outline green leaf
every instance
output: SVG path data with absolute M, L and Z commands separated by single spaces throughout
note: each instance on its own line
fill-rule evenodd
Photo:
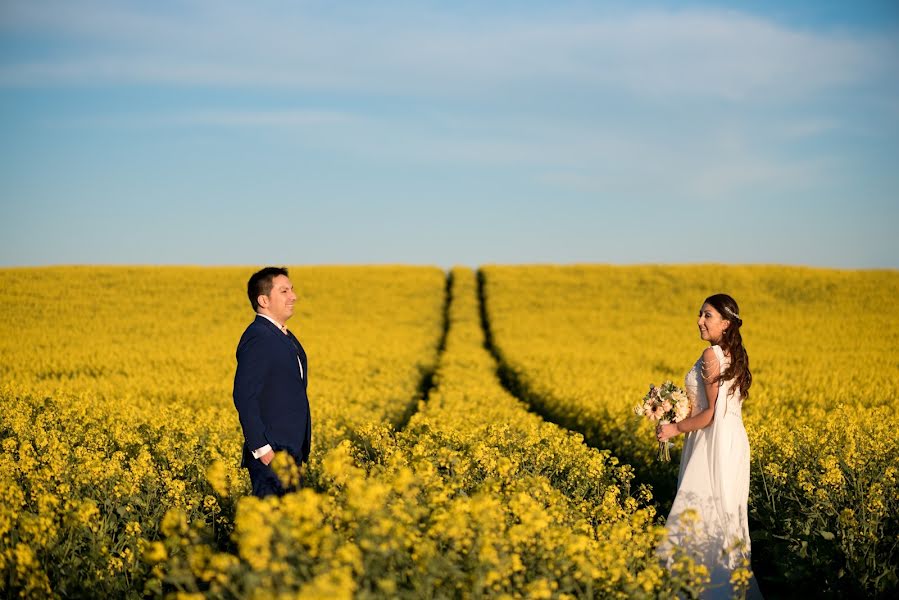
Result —
M 819 531 L 820 535 L 826 540 L 830 541 L 834 539 L 835 535 L 832 533 L 828 531 Z

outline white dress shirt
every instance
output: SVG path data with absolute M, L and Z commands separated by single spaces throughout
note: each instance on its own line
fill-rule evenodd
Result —
M 267 444 L 262 447 L 251 452 L 252 456 L 257 460 L 273 450 L 270 444 Z M 264 314 L 258 313 L 256 314 L 268 320 L 281 330 L 284 335 L 287 335 L 287 330 L 286 326 L 279 323 L 272 318 Z M 297 355 L 298 364 L 301 377 L 302 379 L 304 376 L 303 368 L 299 357 Z

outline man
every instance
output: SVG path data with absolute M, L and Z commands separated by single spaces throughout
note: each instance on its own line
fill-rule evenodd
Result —
M 308 460 L 311 441 L 311 418 L 307 392 L 308 372 L 307 357 L 301 344 L 285 326 L 286 321 L 292 316 L 296 297 L 286 268 L 266 267 L 252 275 L 248 283 L 249 300 L 257 316 L 242 335 L 237 350 L 237 367 L 234 382 L 233 395 L 244 437 L 241 466 L 248 468 L 254 496 L 282 495 L 287 491 L 270 466 L 275 450 L 284 450 L 292 456 L 298 465 Z

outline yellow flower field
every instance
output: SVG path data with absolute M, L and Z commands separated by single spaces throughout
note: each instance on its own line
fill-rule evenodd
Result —
M 489 267 L 480 271 L 409 267 L 303 267 L 290 270 L 300 300 L 290 326 L 309 353 L 314 446 L 301 491 L 282 498 L 250 498 L 247 475 L 238 466 L 242 438 L 231 398 L 235 344 L 252 315 L 244 290 L 251 268 L 68 267 L 0 270 L 0 306 L 4 310 L 0 358 L 0 595 L 29 597 L 388 598 L 614 598 L 690 596 L 701 590 L 706 574 L 683 556 L 667 571 L 653 556 L 661 533 L 657 508 L 669 502 L 677 463 L 656 464 L 653 437 L 629 410 L 650 382 L 679 381 L 703 348 L 693 325 L 699 302 L 710 292 L 725 288 L 740 300 L 755 380 L 745 413 L 753 451 L 751 504 L 755 563 L 769 556 L 762 583 L 775 590 L 812 582 L 822 590 L 879 593 L 895 588 L 897 440 L 888 414 L 898 388 L 897 274 L 765 267 L 593 267 Z M 274 464 L 286 479 L 298 476 L 287 458 L 279 455 Z
M 435 376 L 436 386 L 402 431 L 376 421 L 360 426 L 323 456 L 317 485 L 282 499 L 245 498 L 238 503 L 230 547 L 217 537 L 212 523 L 189 519 L 181 509 L 168 510 L 161 523 L 160 538 L 149 543 L 144 557 L 153 567 L 145 586 L 151 592 L 171 590 L 214 597 L 349 597 L 371 598 L 486 597 L 653 597 L 698 589 L 705 574 L 683 558 L 668 572 L 651 557 L 659 533 L 645 489 L 633 497 L 630 492 L 631 472 L 607 454 L 586 448 L 579 437 L 540 420 L 498 385 L 493 360 L 484 348 L 473 272 L 459 269 L 454 273 L 447 339 Z
M 679 384 L 704 347 L 696 328 L 696 316 L 704 298 L 721 290 L 734 296 L 740 304 L 744 337 L 755 379 L 743 410 L 753 454 L 750 505 L 755 564 L 761 563 L 772 585 L 799 586 L 858 594 L 896 589 L 899 525 L 899 440 L 894 427 L 894 407 L 899 395 L 899 274 L 894 271 L 846 271 L 789 267 L 673 266 L 614 267 L 599 265 L 563 267 L 489 267 L 482 269 L 482 288 L 494 346 L 509 385 L 547 418 L 584 434 L 591 444 L 609 450 L 635 467 L 640 480 L 652 483 L 664 511 L 671 502 L 678 463 L 657 463 L 650 425 L 635 419 L 629 408 L 644 394 L 648 385 L 670 379 Z
M 3 358 L 0 532 L 0 581 L 6 593 L 28 597 L 66 596 L 343 597 L 479 597 L 506 594 L 512 597 L 652 597 L 700 589 L 705 573 L 682 556 L 670 571 L 662 569 L 652 555 L 659 533 L 647 488 L 631 486 L 633 473 L 607 453 L 587 448 L 580 438 L 536 417 L 499 385 L 492 356 L 484 349 L 474 272 L 457 270 L 448 291 L 445 274 L 432 268 L 305 268 L 292 271 L 301 306 L 292 325 L 309 352 L 314 431 L 313 453 L 300 493 L 260 501 L 248 495 L 247 476 L 237 467 L 241 437 L 230 395 L 235 340 L 251 317 L 242 290 L 247 273 L 240 269 L 154 269 L 64 268 L 2 271 L 6 324 L 0 354 Z M 284 477 L 295 477 L 283 456 L 275 460 Z M 426 403 L 419 394 L 433 380 Z M 454 300 L 445 314 L 447 291 Z
M 73 267 L 0 270 L 0 305 L 5 316 L 0 335 L 0 561 L 0 587 L 8 585 L 30 597 L 45 598 L 51 589 L 58 595 L 99 596 L 141 595 L 151 573 L 142 553 L 159 559 L 162 516 L 170 509 L 179 509 L 190 523 L 208 522 L 220 546 L 229 546 L 237 502 L 248 493 L 248 478 L 238 466 L 242 438 L 231 396 L 237 339 L 253 317 L 245 291 L 251 268 L 132 268 Z M 417 403 L 422 379 L 434 369 L 443 323 L 445 273 L 434 268 L 306 268 L 291 270 L 299 297 L 297 313 L 290 325 L 307 347 L 310 358 L 310 391 L 315 432 L 308 478 L 318 480 L 322 456 L 364 423 L 402 423 Z

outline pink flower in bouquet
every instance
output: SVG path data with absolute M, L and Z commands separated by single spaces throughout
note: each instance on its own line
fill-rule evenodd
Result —
M 653 420 L 660 420 L 665 416 L 666 410 L 664 409 L 662 404 L 654 404 L 650 410 L 649 417 Z

